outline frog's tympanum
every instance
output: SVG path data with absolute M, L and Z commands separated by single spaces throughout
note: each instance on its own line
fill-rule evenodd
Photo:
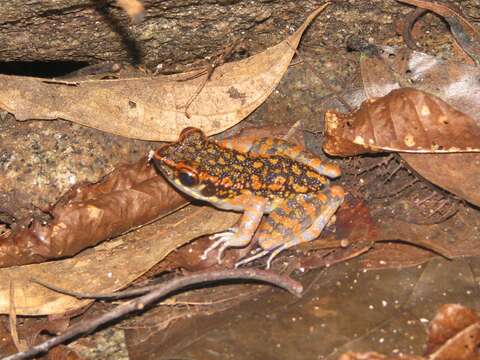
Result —
M 336 165 L 323 163 L 317 158 L 300 147 L 277 138 L 242 138 L 217 141 L 207 138 L 201 130 L 194 128 L 187 128 L 182 131 L 177 142 L 163 146 L 154 153 L 153 162 L 166 179 L 178 189 L 194 198 L 205 201 L 221 209 L 241 211 L 243 215 L 238 226 L 227 231 L 213 235 L 211 238 L 216 240 L 203 254 L 204 259 L 211 250 L 219 247 L 218 259 L 220 263 L 224 250 L 230 247 L 246 247 L 254 235 L 260 247 L 254 255 L 239 262 L 235 265 L 242 265 L 268 254 L 267 269 L 273 258 L 282 251 L 295 245 L 317 238 L 344 199 L 343 189 L 338 186 L 330 186 L 327 177 L 334 178 L 340 176 L 340 170 Z M 263 214 L 269 214 L 265 221 L 261 224 Z

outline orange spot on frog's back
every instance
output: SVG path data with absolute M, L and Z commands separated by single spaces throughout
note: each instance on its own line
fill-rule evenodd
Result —
M 260 190 L 262 188 L 263 184 L 260 178 L 256 175 L 252 175 L 251 180 L 252 189 L 256 190 Z
M 269 184 L 268 187 L 270 190 L 275 191 L 281 190 L 283 186 L 286 181 L 285 177 L 281 176 L 277 176 L 274 180 L 273 183 Z
M 260 161 L 256 161 L 253 163 L 253 167 L 256 169 L 258 169 L 263 167 L 263 163 Z

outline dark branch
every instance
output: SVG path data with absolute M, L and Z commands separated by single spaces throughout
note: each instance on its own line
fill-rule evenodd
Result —
M 267 271 L 254 269 L 236 269 L 234 270 L 225 270 L 197 273 L 182 277 L 172 279 L 164 283 L 152 286 L 148 293 L 138 298 L 126 302 L 118 306 L 111 311 L 93 320 L 79 322 L 60 335 L 52 338 L 25 351 L 4 358 L 4 360 L 14 360 L 27 359 L 39 354 L 47 352 L 51 348 L 74 338 L 80 335 L 90 333 L 100 326 L 119 319 L 128 314 L 142 310 L 166 297 L 166 296 L 179 290 L 199 284 L 229 280 L 250 280 L 263 282 L 275 285 L 288 291 L 294 295 L 300 296 L 303 290 L 302 284 L 286 276 Z M 68 292 L 62 291 L 62 293 L 70 293 Z

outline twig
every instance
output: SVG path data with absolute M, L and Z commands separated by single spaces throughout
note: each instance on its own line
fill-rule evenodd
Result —
M 405 42 L 408 48 L 419 51 L 421 50 L 414 39 L 413 39 L 411 31 L 412 31 L 414 25 L 418 18 L 419 18 L 429 11 L 427 9 L 417 8 L 408 14 L 405 19 L 403 23 L 402 35 Z
M 18 353 L 5 358 L 2 360 L 17 360 L 30 358 L 38 354 L 46 352 L 53 347 L 80 335 L 92 332 L 100 326 L 119 319 L 125 315 L 142 310 L 170 294 L 182 289 L 204 283 L 216 282 L 228 280 L 250 280 L 264 282 L 275 285 L 288 291 L 294 295 L 300 296 L 303 290 L 302 284 L 288 277 L 271 272 L 257 269 L 235 269 L 196 273 L 191 275 L 175 278 L 164 283 L 158 285 L 147 294 L 135 299 L 128 301 L 121 305 L 93 320 L 80 322 L 69 328 L 65 332 L 31 348 L 27 351 Z
M 190 119 L 191 115 L 188 111 L 189 107 L 198 96 L 204 88 L 206 84 L 211 78 L 216 68 L 221 65 L 225 63 L 231 55 L 238 44 L 240 40 L 236 39 L 231 45 L 224 49 L 225 50 L 208 65 L 207 69 L 194 76 L 197 77 L 206 73 L 206 75 L 202 81 L 197 88 L 194 94 L 190 98 L 184 106 L 185 108 L 185 116 Z
M 401 169 L 404 167 L 403 163 L 400 162 L 398 165 L 389 175 L 383 182 L 383 184 L 385 184 L 389 181 L 390 181 L 393 176 Z
M 144 295 L 145 294 L 151 291 L 159 286 L 159 284 L 151 285 L 113 293 L 102 294 L 90 293 L 79 292 L 62 288 L 45 282 L 41 280 L 34 278 L 30 278 L 31 281 L 40 285 L 46 288 L 59 293 L 67 295 L 72 296 L 78 299 L 84 299 L 107 300 L 115 300 Z

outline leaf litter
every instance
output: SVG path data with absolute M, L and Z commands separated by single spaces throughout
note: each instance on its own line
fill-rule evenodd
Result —
M 480 153 L 460 153 L 467 151 L 477 151 L 480 144 L 480 119 L 477 111 L 480 88 L 476 80 L 480 72 L 478 68 L 452 62 L 440 61 L 430 56 L 413 51 L 401 51 L 385 47 L 382 55 L 383 59 L 375 57 L 369 58 L 363 57 L 361 66 L 364 83 L 365 93 L 381 98 L 364 102 L 358 111 L 345 115 L 333 111 L 326 114 L 326 126 L 327 138 L 324 149 L 328 152 L 347 155 L 384 150 L 403 151 L 400 155 L 409 165 L 423 177 L 437 185 L 476 205 L 480 204 L 480 196 L 477 190 L 480 186 L 478 170 L 480 162 Z M 426 92 L 431 92 L 457 107 L 454 109 L 431 94 L 405 88 L 397 89 L 403 82 L 412 84 Z M 416 154 L 412 152 L 430 152 L 433 154 Z M 383 144 L 377 144 L 377 137 Z M 405 92 L 412 96 L 405 96 Z
M 401 225 L 403 224 L 398 225 L 400 224 L 396 224 L 397 226 L 401 226 L 405 227 L 405 224 Z M 402 266 L 400 265 L 402 264 L 398 265 L 398 266 Z M 405 264 L 404 262 L 403 264 Z M 338 245 L 338 242 L 337 243 Z

